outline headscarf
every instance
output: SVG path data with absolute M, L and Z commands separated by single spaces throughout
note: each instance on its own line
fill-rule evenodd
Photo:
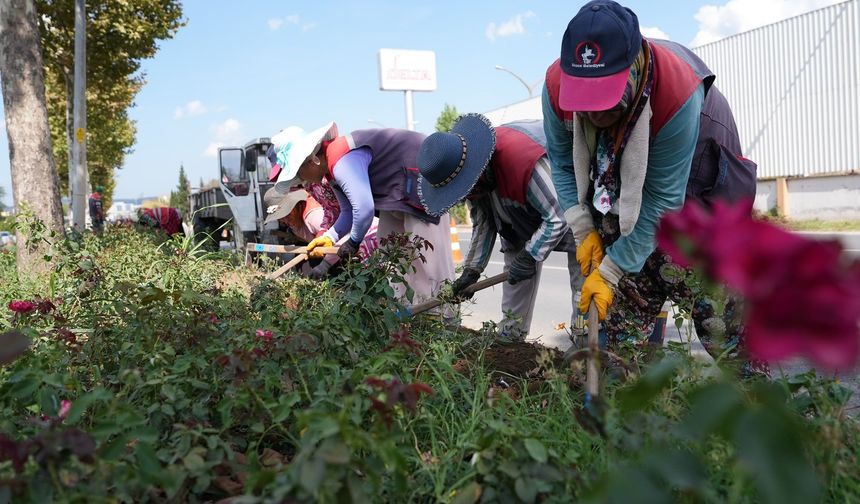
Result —
M 305 183 L 304 187 L 311 195 L 322 207 L 324 211 L 324 217 L 321 225 L 322 229 L 327 229 L 333 226 L 340 212 L 340 207 L 335 194 L 328 180 L 324 178 L 320 183 Z
M 609 128 L 599 129 L 591 123 L 587 115 L 581 114 L 580 119 L 588 148 L 592 154 L 591 169 L 591 178 L 594 182 L 596 193 L 605 188 L 613 204 L 617 199 L 620 190 L 618 172 L 618 166 L 624 149 L 635 125 L 650 95 L 653 85 L 653 63 L 648 43 L 643 40 L 643 48 L 631 66 L 626 87 L 619 103 L 626 112 L 622 119 Z

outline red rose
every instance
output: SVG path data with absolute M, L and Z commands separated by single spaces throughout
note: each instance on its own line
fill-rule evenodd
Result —
M 842 246 L 837 242 L 811 240 L 765 222 L 753 220 L 747 213 L 748 206 L 741 204 L 734 207 L 718 202 L 710 212 L 695 204 L 688 204 L 679 212 L 664 216 L 657 234 L 658 246 L 680 265 L 698 267 L 713 281 L 723 284 L 746 299 L 746 340 L 749 352 L 754 358 L 770 361 L 782 360 L 794 355 L 804 355 L 820 366 L 831 369 L 850 367 L 856 363 L 860 352 L 860 261 L 845 266 L 841 258 Z
M 37 308 L 35 304 L 29 301 L 17 300 L 13 300 L 8 305 L 8 309 L 18 314 L 29 313 L 33 312 Z

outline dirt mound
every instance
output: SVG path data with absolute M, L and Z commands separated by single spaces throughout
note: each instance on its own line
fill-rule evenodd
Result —
M 541 358 L 542 353 L 548 352 L 550 361 L 554 367 L 559 368 L 563 365 L 563 355 L 560 351 L 537 344 L 524 342 L 499 342 L 488 348 L 484 353 L 484 361 L 488 370 L 521 378 L 532 378 L 539 374 L 542 366 L 546 361 Z

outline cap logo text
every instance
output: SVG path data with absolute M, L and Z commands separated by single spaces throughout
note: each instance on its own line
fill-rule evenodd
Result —
M 571 66 L 574 68 L 583 68 L 592 69 L 601 68 L 605 66 L 605 63 L 600 62 L 602 54 L 599 45 L 591 41 L 582 41 L 575 47 L 574 56 Z

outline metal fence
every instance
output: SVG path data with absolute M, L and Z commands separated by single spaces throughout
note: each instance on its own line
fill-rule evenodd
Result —
M 815 175 L 833 173 L 860 172 L 860 0 L 850 0 L 693 49 L 717 75 L 716 84 L 732 105 L 745 155 L 759 164 L 759 178 Z

